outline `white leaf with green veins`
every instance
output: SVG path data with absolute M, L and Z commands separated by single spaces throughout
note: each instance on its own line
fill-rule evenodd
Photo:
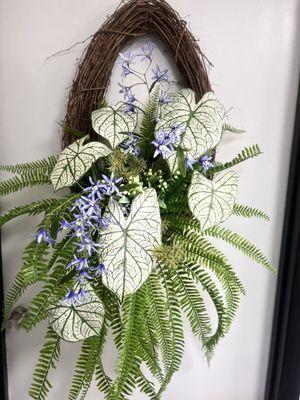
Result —
M 218 100 L 213 92 L 207 92 L 197 104 L 195 100 L 195 95 L 193 91 L 189 89 L 184 89 L 170 96 L 171 102 L 163 106 L 162 105 L 160 118 L 155 130 L 164 130 L 169 131 L 171 126 L 180 124 L 181 128 L 185 127 L 185 131 L 181 133 L 180 140 L 177 144 L 184 150 L 185 154 L 197 159 L 209 150 L 215 147 L 220 141 L 222 134 L 223 124 L 225 116 L 225 108 Z M 170 156 L 169 164 L 172 172 L 178 169 L 178 161 L 175 153 Z
M 96 133 L 97 133 L 109 141 L 110 144 L 113 149 L 116 147 L 126 139 L 128 133 L 134 130 L 136 126 L 137 120 L 137 115 L 132 113 L 126 113 L 123 109 L 125 104 L 121 104 L 116 106 L 116 108 L 110 106 L 98 109 L 92 112 L 92 126 Z
M 104 308 L 102 303 L 90 285 L 86 285 L 84 289 L 86 293 L 85 297 L 81 301 L 74 306 L 65 301 L 62 301 L 48 311 L 50 325 L 57 334 L 63 339 L 70 342 L 77 342 L 93 336 L 100 336 L 104 315 Z M 74 290 L 78 290 L 77 286 Z
M 108 207 L 108 212 L 112 218 L 112 222 L 107 230 L 103 231 L 101 239 L 102 244 L 100 257 L 107 271 L 102 277 L 103 283 L 111 290 L 116 293 L 122 301 L 126 295 L 134 292 L 145 282 L 155 265 L 155 259 L 152 253 L 154 248 L 161 244 L 161 221 L 158 201 L 155 189 L 147 189 L 133 200 L 129 216 L 125 218 L 121 208 L 116 200 L 110 199 Z
M 77 140 L 62 151 L 52 172 L 50 178 L 55 190 L 62 189 L 60 188 L 71 186 L 77 182 L 85 174 L 95 161 L 101 157 L 107 156 L 112 150 L 100 142 L 91 142 L 84 144 L 86 137 Z
M 195 171 L 191 183 L 188 194 L 189 206 L 192 213 L 199 222 L 202 230 L 204 230 L 216 225 L 226 220 L 232 213 L 234 203 L 236 198 L 238 185 L 238 177 L 235 171 L 231 171 L 227 172 L 216 182 L 208 179 L 199 172 Z

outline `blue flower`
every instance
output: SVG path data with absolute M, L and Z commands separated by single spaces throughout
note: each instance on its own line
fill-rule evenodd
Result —
M 134 60 L 136 57 L 136 55 L 130 51 L 126 54 L 120 53 L 119 52 L 120 60 L 116 61 L 117 64 L 121 64 L 127 66 L 131 65 L 129 64 L 134 64 Z
M 82 202 L 80 210 L 83 215 L 83 216 L 87 216 L 90 217 L 93 215 L 101 214 L 101 209 L 98 202 L 98 199 L 93 198 L 84 196 L 81 196 L 81 200 Z M 99 184 L 99 189 L 101 189 L 101 184 Z
M 124 96 L 126 100 L 127 99 L 129 103 L 134 103 L 136 101 L 136 97 L 135 96 L 132 92 L 130 88 L 126 92 Z
M 200 157 L 199 162 L 201 165 L 205 173 L 206 172 L 207 172 L 209 168 L 213 167 L 213 163 L 209 162 L 213 159 L 211 158 L 213 157 L 206 155 Z
M 168 104 L 172 101 L 171 100 L 169 96 L 165 93 L 161 94 L 159 98 L 159 102 L 161 105 Z
M 156 81 L 157 82 L 168 81 L 169 77 L 168 76 L 168 69 L 162 70 L 160 70 L 160 68 L 157 64 L 155 69 L 152 69 L 153 77 L 152 75 L 152 80 Z
M 67 221 L 65 219 L 61 221 L 60 222 L 60 226 L 59 231 L 63 231 L 70 230 L 73 228 L 72 224 L 71 224 Z
M 134 135 L 134 133 L 132 132 L 128 132 L 128 139 L 122 144 L 122 148 L 126 151 L 124 152 L 127 153 L 129 152 L 135 156 L 139 156 L 141 150 L 140 149 L 138 145 L 139 140 L 140 140 L 138 136 Z
M 98 243 L 94 243 L 90 237 L 86 236 L 85 235 L 83 239 L 81 242 L 76 244 L 78 247 L 78 252 L 87 252 L 90 257 L 92 254 L 93 253 L 97 253 L 98 251 L 98 249 L 101 245 Z
M 195 164 L 197 162 L 193 157 L 188 154 L 185 158 L 185 165 L 187 170 L 193 170 L 193 164 Z
M 123 64 L 122 67 L 121 77 L 125 78 L 127 76 L 131 74 L 132 72 L 128 67 L 127 65 Z
M 96 277 L 100 277 L 104 272 L 106 275 L 107 271 L 103 263 L 101 263 L 96 266 L 97 267 L 92 268 L 92 269 L 94 272 Z
M 173 136 L 172 133 L 160 130 L 155 133 L 155 141 L 150 142 L 154 145 L 156 149 L 153 156 L 154 158 L 160 155 L 164 158 L 166 158 L 170 153 L 174 151 L 174 147 L 173 144 L 177 143 L 178 138 Z
M 37 243 L 39 244 L 43 241 L 49 244 L 54 244 L 55 242 L 55 240 L 51 238 L 49 231 L 43 228 L 41 228 L 37 231 L 39 232 L 35 235 L 34 234 Z
M 115 194 L 119 194 L 120 193 L 119 189 L 117 185 L 121 182 L 122 182 L 123 178 L 117 178 L 119 179 L 111 178 L 107 177 L 106 175 L 102 175 L 104 181 L 101 183 L 101 187 L 102 193 L 103 193 L 109 196 L 115 193 Z
M 93 280 L 93 278 L 86 270 L 82 270 L 80 271 L 79 272 L 77 278 L 77 282 L 81 283 L 79 284 L 84 284 L 86 280 Z
M 93 199 L 96 195 L 98 199 L 101 199 L 101 185 L 100 181 L 94 181 L 90 176 L 89 179 L 91 186 L 90 186 L 86 188 L 85 187 L 85 191 L 89 192 L 88 198 L 89 197 L 91 196 Z
M 128 103 L 125 108 L 124 111 L 126 113 L 135 113 L 136 111 L 135 107 L 133 103 Z
M 75 307 L 77 303 L 81 304 L 87 293 L 81 288 L 80 288 L 77 293 L 72 289 L 73 290 L 70 290 L 64 298 L 63 301 L 68 302 L 66 303 L 71 303 L 71 305 Z
M 81 257 L 77 258 L 75 254 L 74 259 L 74 260 L 70 262 L 67 266 L 67 269 L 69 269 L 75 266 L 77 271 L 87 270 L 89 267 L 88 263 L 88 259 L 83 257 Z
M 152 63 L 153 57 L 153 53 L 155 46 L 151 43 L 150 43 L 146 46 L 142 46 L 141 51 L 142 49 L 142 54 L 140 54 L 138 55 L 142 57 L 141 61 L 143 61 L 149 59 Z

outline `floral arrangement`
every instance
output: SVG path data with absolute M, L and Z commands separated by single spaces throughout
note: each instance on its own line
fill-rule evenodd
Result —
M 226 122 L 226 110 L 213 92 L 208 92 L 197 102 L 190 88 L 173 93 L 167 70 L 153 64 L 154 46 L 150 43 L 137 51 L 119 55 L 122 72 L 120 91 L 124 99 L 114 107 L 104 102 L 91 115 L 92 126 L 100 140 L 92 141 L 82 132 L 65 127 L 77 139 L 57 157 L 11 166 L 2 166 L 1 170 L 16 175 L 0 184 L 0 195 L 4 196 L 30 186 L 52 184 L 55 191 L 70 187 L 70 193 L 60 198 L 48 198 L 13 208 L 0 218 L 0 226 L 21 215 L 44 214 L 32 242 L 24 249 L 23 264 L 7 294 L 4 317 L 5 328 L 13 306 L 28 287 L 40 281 L 41 289 L 33 298 L 23 321 L 24 328 L 29 331 L 44 319 L 48 319 L 49 325 L 29 393 L 33 399 L 45 400 L 51 386 L 48 376 L 50 368 L 55 367 L 59 358 L 61 341 L 82 342 L 82 348 L 75 370 L 69 396 L 69 400 L 84 399 L 93 377 L 107 400 L 126 399 L 137 386 L 149 399 L 159 399 L 180 365 L 184 349 L 183 312 L 186 316 L 193 333 L 201 342 L 206 357 L 211 357 L 215 346 L 228 330 L 234 318 L 244 288 L 224 254 L 210 242 L 209 237 L 222 239 L 268 269 L 273 268 L 262 252 L 246 239 L 222 225 L 232 214 L 247 218 L 256 217 L 268 220 L 268 216 L 258 209 L 237 203 L 238 175 L 231 167 L 262 153 L 257 145 L 245 148 L 231 161 L 221 163 L 215 160 L 215 150 L 225 133 L 243 133 Z M 114 379 L 108 376 L 101 357 L 108 334 L 113 336 L 119 356 Z M 143 105 L 136 96 L 135 89 L 140 85 L 146 87 L 149 97 L 147 105 Z M 208 301 L 213 304 L 218 320 L 214 330 L 207 307 Z M 137 62 L 145 66 L 142 72 L 135 68 Z

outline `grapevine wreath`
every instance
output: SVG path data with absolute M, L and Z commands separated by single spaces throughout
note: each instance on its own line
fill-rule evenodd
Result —
M 235 315 L 244 287 L 224 254 L 210 242 L 210 238 L 222 239 L 271 271 L 272 266 L 260 250 L 246 239 L 222 225 L 232 214 L 247 218 L 256 217 L 269 220 L 263 211 L 237 202 L 238 178 L 235 165 L 260 154 L 258 145 L 245 148 L 231 161 L 220 163 L 215 156 L 215 150 L 225 134 L 242 133 L 227 122 L 225 107 L 211 90 L 205 67 L 205 60 L 196 41 L 176 12 L 163 0 L 130 0 L 123 3 L 93 37 L 78 68 L 70 94 L 64 126 L 63 149 L 60 155 L 36 161 L 0 168 L 14 176 L 0 183 L 0 195 L 4 196 L 30 186 L 51 184 L 55 192 L 70 187 L 69 194 L 40 200 L 13 208 L 0 218 L 0 226 L 21 215 L 43 214 L 35 235 L 24 251 L 23 263 L 6 298 L 3 327 L 7 324 L 12 308 L 29 286 L 40 282 L 40 291 L 34 295 L 23 322 L 24 327 L 28 332 L 44 319 L 49 320 L 49 324 L 29 393 L 36 400 L 46 400 L 51 385 L 48 376 L 49 370 L 58 363 L 62 341 L 83 342 L 69 393 L 69 400 L 84 399 L 93 378 L 107 400 L 127 399 L 136 388 L 150 399 L 160 399 L 174 373 L 179 369 L 184 349 L 183 313 L 187 318 L 192 332 L 200 340 L 206 357 L 210 357 L 217 343 L 227 333 Z M 184 80 L 184 88 L 173 92 L 168 70 L 162 66 L 153 64 L 155 45 L 151 42 L 126 52 L 121 51 L 130 39 L 149 33 L 162 40 L 171 54 Z M 114 377 L 108 376 L 102 358 L 103 349 L 108 336 L 113 336 L 118 355 Z M 118 87 L 123 100 L 115 105 L 108 104 L 105 98 L 113 66 L 117 66 L 121 75 Z M 146 105 L 140 101 L 135 91 L 139 85 L 146 88 L 148 99 Z M 212 325 L 208 302 L 214 305 L 218 325 Z

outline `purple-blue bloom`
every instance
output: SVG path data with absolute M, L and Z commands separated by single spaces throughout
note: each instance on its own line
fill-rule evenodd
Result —
M 55 242 L 55 240 L 51 238 L 49 231 L 43 228 L 41 228 L 37 231 L 39 232 L 35 235 L 34 234 L 37 243 L 39 244 L 43 241 L 49 244 L 54 244 Z
M 102 275 L 103 273 L 107 273 L 107 271 L 103 263 L 101 263 L 96 266 L 97 267 L 91 268 L 94 272 L 96 277 L 98 277 Z
M 87 236 L 85 236 L 81 242 L 76 244 L 78 247 L 78 252 L 87 252 L 89 256 L 91 256 L 93 252 L 98 252 L 98 249 L 101 245 L 98 243 L 93 242 L 91 238 Z
M 78 303 L 81 304 L 82 301 L 86 295 L 86 292 L 81 288 L 80 288 L 77 293 L 72 289 L 70 290 L 69 291 L 63 300 L 68 303 L 72 303 L 70 304 L 75 307 L 77 302 Z
M 160 155 L 164 158 L 166 158 L 170 153 L 174 151 L 174 146 L 173 146 L 179 139 L 178 135 L 176 133 L 172 132 L 168 132 L 160 130 L 155 133 L 155 141 L 150 142 L 155 146 L 156 149 L 154 153 L 154 158 Z
M 89 197 L 91 196 L 93 199 L 96 195 L 98 199 L 101 199 L 101 192 L 100 181 L 94 181 L 90 176 L 89 179 L 91 186 L 90 186 L 86 188 L 85 187 L 85 191 L 89 192 L 88 198 Z
M 136 55 L 130 51 L 126 54 L 120 53 L 119 52 L 120 60 L 116 61 L 117 64 L 122 64 L 126 66 L 129 66 L 130 64 L 134 64 L 134 60 L 136 57 Z
M 140 54 L 138 55 L 142 57 L 141 61 L 142 61 L 149 59 L 152 63 L 153 56 L 153 52 L 155 47 L 152 43 L 150 43 L 146 46 L 142 46 L 142 54 Z
M 84 284 L 86 280 L 93 280 L 93 278 L 86 270 L 82 270 L 80 271 L 79 272 L 77 278 L 77 282 L 81 283 L 79 284 Z
M 123 178 L 110 178 L 103 174 L 102 176 L 104 181 L 105 182 L 101 183 L 101 187 L 102 193 L 103 193 L 109 196 L 115 193 L 115 194 L 119 194 L 120 193 L 119 189 L 117 185 L 122 182 Z
M 98 199 L 93 198 L 84 196 L 81 196 L 81 199 L 82 203 L 80 209 L 81 212 L 83 216 L 87 216 L 90 217 L 95 214 L 99 215 L 100 213 L 101 215 L 101 209 L 98 202 Z M 99 186 L 100 190 L 101 188 L 100 184 Z
M 153 77 L 152 75 L 152 80 L 153 80 L 157 82 L 168 81 L 169 77 L 168 76 L 168 69 L 160 70 L 159 64 L 158 66 L 157 64 L 155 69 L 152 69 Z
M 60 221 L 60 229 L 58 230 L 62 231 L 71 230 L 73 226 L 69 222 L 64 219 L 65 220 Z
M 128 67 L 127 65 L 123 64 L 122 67 L 121 77 L 125 78 L 127 76 L 131 74 L 132 72 Z
M 193 164 L 195 164 L 197 162 L 192 156 L 188 154 L 187 156 L 186 154 L 185 161 L 185 165 L 187 170 L 193 170 Z
M 209 162 L 213 159 L 211 158 L 213 157 L 206 155 L 200 157 L 199 162 L 201 165 L 205 173 L 206 172 L 207 172 L 209 168 L 213 167 L 213 163 Z
M 139 139 L 139 137 L 133 134 L 135 133 L 132 132 L 128 132 L 128 138 L 122 145 L 125 151 L 125 153 L 127 153 L 129 152 L 135 156 L 138 156 L 140 153 L 140 149 L 138 145 Z
M 159 102 L 161 105 L 168 104 L 172 101 L 171 100 L 169 96 L 165 93 L 161 94 L 159 98 Z
M 71 267 L 75 266 L 77 271 L 86 270 L 89 268 L 88 262 L 87 258 L 83 257 L 76 258 L 78 257 L 75 254 L 74 259 L 74 260 L 70 262 L 67 266 L 68 269 L 73 268 Z

